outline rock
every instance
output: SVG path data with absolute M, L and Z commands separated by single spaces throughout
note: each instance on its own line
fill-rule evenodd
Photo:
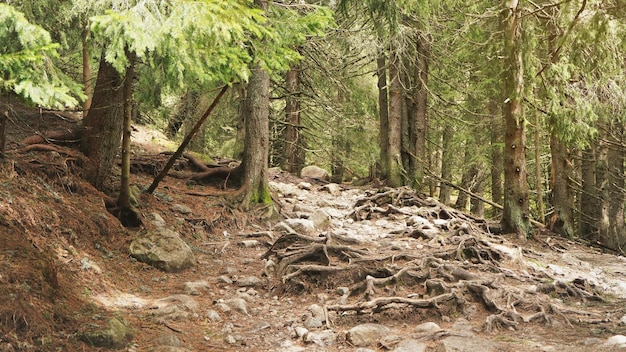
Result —
M 190 267 L 195 264 L 195 258 L 190 247 L 184 242 L 178 233 L 164 228 L 149 232 L 134 240 L 130 246 L 130 254 L 139 261 L 146 263 L 161 270 L 168 272 L 178 272 Z
M 441 331 L 441 328 L 436 323 L 432 322 L 425 322 L 427 323 L 423 323 L 416 326 L 413 331 L 417 333 L 433 334 L 434 333 Z
M 280 222 L 273 226 L 273 231 L 286 234 L 287 233 L 294 233 L 296 232 L 294 229 L 284 222 Z
M 496 344 L 479 336 L 469 336 L 465 337 L 461 336 L 449 336 L 439 342 L 434 351 L 437 352 L 473 352 L 477 351 L 486 352 L 493 352 L 500 351 L 503 349 Z
M 159 346 L 152 350 L 154 352 L 191 352 L 191 350 L 182 347 L 170 346 Z
M 260 286 L 263 282 L 264 281 L 255 276 L 247 276 L 237 280 L 237 285 L 241 287 L 256 287 Z
M 83 332 L 80 336 L 81 340 L 90 345 L 97 347 L 102 347 L 114 349 L 119 349 L 125 347 L 132 338 L 133 334 L 132 329 L 116 318 L 112 318 L 108 320 L 106 327 L 98 330 L 87 332 Z
M 411 339 L 406 339 L 408 340 L 404 340 L 400 341 L 392 351 L 393 352 L 425 352 L 427 347 L 428 346 L 424 343 L 417 340 Z
M 303 178 L 309 178 L 327 181 L 329 180 L 329 172 L 317 166 L 312 165 L 304 167 L 301 171 L 300 176 Z
M 307 335 L 309 331 L 307 328 L 303 327 L 297 326 L 294 330 L 297 337 L 302 338 Z
M 310 184 L 312 183 L 304 182 L 300 182 L 297 186 L 298 189 L 307 190 L 311 190 L 312 185 Z
M 247 304 L 246 300 L 242 298 L 233 298 L 225 300 L 222 302 L 227 305 L 234 310 L 246 315 L 248 315 Z
M 191 208 L 185 205 L 179 204 L 174 204 L 171 208 L 172 210 L 184 215 L 191 214 L 192 212 Z
M 310 206 L 298 203 L 293 206 L 293 212 L 314 213 L 314 208 Z
M 347 332 L 346 337 L 347 341 L 353 345 L 359 347 L 364 347 L 369 346 L 374 344 L 383 337 L 389 334 L 391 330 L 387 327 L 379 324 L 373 324 L 370 323 L 358 325 L 352 328 Z
M 323 322 L 325 321 L 325 314 L 324 309 L 320 306 L 316 304 L 312 304 L 308 309 L 311 313 L 313 318 L 315 318 Z
M 229 277 L 225 275 L 222 275 L 217 278 L 218 282 L 229 284 L 232 284 L 233 282 L 230 277 Z
M 183 346 L 183 342 L 179 339 L 177 335 L 173 333 L 163 333 L 155 338 L 154 342 L 158 345 L 164 346 L 181 347 Z
M 209 310 L 208 310 L 206 315 L 208 319 L 212 322 L 220 322 L 223 320 L 222 318 L 217 311 L 211 309 Z
M 192 295 L 201 295 L 203 291 L 206 291 L 210 289 L 209 285 L 207 281 L 201 280 L 202 281 L 186 282 L 182 284 L 182 288 L 185 293 L 185 294 Z
M 325 191 L 333 195 L 339 195 L 341 192 L 341 188 L 338 184 L 334 183 L 330 183 L 320 187 L 320 191 Z
M 317 229 L 321 230 L 326 229 L 330 226 L 331 222 L 331 218 L 329 214 L 324 211 L 324 210 L 319 209 L 314 211 L 311 215 L 309 219 L 313 222 L 313 226 Z
M 626 315 L 622 316 L 622 317 L 619 322 L 619 325 L 626 325 Z
M 160 228 L 165 227 L 166 223 L 162 216 L 158 213 L 154 212 L 150 215 L 152 215 L 152 219 L 151 222 L 155 227 Z
M 159 317 L 159 321 L 170 320 L 181 320 L 187 318 L 196 312 L 199 306 L 198 302 L 190 296 L 181 294 L 178 294 L 155 300 L 150 307 L 150 314 Z
M 315 226 L 313 221 L 308 219 L 286 219 L 284 222 L 291 228 L 296 232 L 300 234 L 309 235 L 313 234 L 315 231 Z
M 313 332 L 309 332 L 304 338 L 305 343 L 311 343 L 315 344 L 319 346 L 325 347 L 333 345 L 336 341 L 337 337 L 336 333 L 332 330 L 322 330 L 324 331 Z
M 317 318 L 312 316 L 308 316 L 305 320 L 303 324 L 308 329 L 315 329 L 323 327 L 323 321 Z
M 386 350 L 391 350 L 395 346 L 402 340 L 400 336 L 396 335 L 386 335 L 379 340 L 378 345 L 382 347 Z
M 607 339 L 604 343 L 600 345 L 601 347 L 620 348 L 626 348 L 626 336 L 622 335 L 615 335 Z
M 341 296 L 349 295 L 350 291 L 348 287 L 338 287 L 336 290 L 337 294 Z

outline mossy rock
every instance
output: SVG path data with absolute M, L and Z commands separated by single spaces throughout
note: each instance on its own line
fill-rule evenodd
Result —
M 94 347 L 102 347 L 112 349 L 120 349 L 125 347 L 132 340 L 133 336 L 132 328 L 116 318 L 112 318 L 107 321 L 107 326 L 102 328 L 84 332 L 78 336 L 82 341 Z

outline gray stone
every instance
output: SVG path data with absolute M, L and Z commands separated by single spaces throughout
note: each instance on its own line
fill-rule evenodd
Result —
M 315 233 L 315 226 L 313 221 L 308 219 L 285 219 L 285 223 L 296 232 L 301 234 L 308 235 Z
M 116 349 L 124 348 L 132 338 L 133 334 L 132 329 L 116 318 L 112 318 L 108 320 L 106 327 L 92 331 L 84 332 L 80 335 L 80 339 L 86 343 L 96 347 L 102 347 Z
M 477 351 L 486 352 L 494 352 L 502 350 L 497 344 L 477 336 L 470 336 L 466 337 L 460 336 L 449 336 L 439 342 L 435 349 L 435 352 L 473 352 Z
M 209 290 L 210 287 L 207 281 L 201 280 L 202 281 L 187 282 L 183 283 L 182 288 L 185 293 L 185 294 L 192 295 L 200 295 L 205 291 Z
M 305 182 L 301 182 L 296 186 L 300 189 L 307 190 L 311 190 L 312 185 L 310 184 L 312 183 Z
M 622 317 L 619 322 L 619 325 L 626 325 L 626 315 L 622 316 Z
M 441 328 L 436 323 L 432 322 L 428 322 L 417 325 L 414 329 L 414 332 L 419 333 L 431 334 L 434 333 L 441 331 Z
M 183 342 L 179 339 L 177 335 L 173 333 L 163 333 L 155 338 L 154 342 L 159 345 L 163 346 L 182 347 L 183 347 Z
M 341 296 L 347 295 L 351 292 L 350 291 L 348 287 L 338 287 L 336 290 L 337 294 Z
M 322 330 L 324 331 L 309 332 L 304 338 L 305 343 L 312 343 L 321 346 L 325 347 L 333 345 L 336 341 L 337 337 L 336 333 L 332 330 Z
M 232 284 L 233 282 L 230 277 L 229 277 L 225 275 L 222 275 L 218 277 L 218 282 L 229 284 Z
M 159 269 L 168 272 L 178 272 L 190 267 L 195 264 L 195 258 L 191 249 L 182 239 L 178 233 L 164 228 L 151 231 L 133 241 L 130 246 L 130 254 L 139 261 L 146 263 Z
M 150 215 L 152 215 L 152 219 L 151 222 L 155 227 L 160 228 L 165 227 L 166 223 L 162 216 L 158 213 L 154 212 Z
M 170 346 L 159 346 L 152 350 L 154 352 L 193 352 L 190 350 L 182 347 Z
M 260 286 L 263 282 L 264 281 L 255 276 L 247 276 L 237 280 L 237 285 L 241 287 L 256 287 Z
M 297 326 L 294 330 L 297 337 L 302 338 L 307 335 L 309 331 L 307 328 L 303 327 Z
M 191 296 L 180 294 L 178 294 L 155 300 L 150 307 L 150 314 L 159 318 L 158 321 L 162 322 L 168 320 L 182 320 L 194 315 L 199 306 L 198 302 L 194 300 Z
M 171 208 L 172 210 L 182 214 L 184 215 L 191 214 L 192 212 L 191 208 L 185 205 L 179 204 L 174 204 Z
M 296 204 L 295 204 L 293 208 L 293 212 L 294 212 L 313 213 L 315 209 L 313 207 L 306 205 L 298 203 Z
M 274 224 L 273 231 L 275 231 L 281 233 L 295 233 L 296 231 L 290 226 L 286 223 L 284 222 L 280 222 L 275 225 Z
M 317 166 L 312 165 L 304 167 L 301 171 L 300 176 L 304 178 L 310 178 L 327 181 L 329 180 L 329 172 Z
M 316 304 L 312 304 L 308 309 L 311 313 L 313 318 L 315 318 L 323 322 L 325 321 L 325 314 L 324 309 L 320 306 Z
M 317 318 L 312 316 L 308 316 L 303 323 L 306 328 L 310 329 L 314 329 L 321 328 L 323 325 L 323 321 Z
M 222 318 L 217 311 L 211 309 L 207 311 L 207 318 L 212 322 L 220 322 L 223 320 Z
M 246 300 L 242 298 L 233 298 L 225 300 L 222 302 L 227 305 L 234 310 L 246 315 L 248 315 L 247 304 Z
M 314 211 L 311 215 L 309 219 L 313 222 L 313 226 L 317 229 L 327 229 L 330 225 L 331 218 L 330 215 L 323 210 L 319 209 Z
M 615 335 L 609 338 L 601 345 L 600 344 L 601 347 L 622 348 L 626 348 L 626 336 L 622 335 Z
M 374 344 L 383 337 L 389 334 L 391 330 L 387 327 L 383 325 L 377 324 L 371 324 L 366 324 L 358 325 L 352 328 L 347 332 L 346 337 L 347 341 L 353 345 L 359 347 L 364 347 L 369 346 Z
M 424 352 L 426 351 L 427 345 L 424 343 L 417 340 L 411 339 L 406 339 L 408 340 L 403 340 L 398 343 L 396 347 L 391 351 L 393 352 Z
M 321 192 L 322 191 L 325 191 L 333 195 L 337 195 L 341 193 L 341 188 L 338 184 L 334 183 L 330 183 L 320 187 Z

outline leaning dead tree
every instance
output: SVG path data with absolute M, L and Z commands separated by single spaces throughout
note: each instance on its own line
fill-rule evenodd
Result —
M 326 312 L 348 312 L 374 314 L 388 310 L 428 309 L 443 315 L 457 314 L 472 315 L 477 305 L 487 312 L 484 329 L 514 328 L 523 323 L 539 322 L 550 323 L 554 318 L 571 325 L 571 321 L 591 320 L 599 318 L 592 313 L 568 307 L 568 302 L 602 301 L 603 299 L 592 284 L 583 279 L 568 282 L 554 277 L 525 264 L 525 257 L 541 257 L 537 253 L 514 246 L 501 236 L 492 232 L 498 226 L 448 207 L 406 188 L 381 190 L 357 201 L 351 216 L 354 221 L 387 217 L 406 220 L 406 227 L 376 241 L 376 252 L 370 250 L 372 243 L 361 243 L 345 235 L 328 232 L 315 237 L 291 232 L 278 237 L 264 255 L 269 274 L 279 280 L 278 287 L 287 292 L 309 291 L 315 288 L 334 290 L 340 287 L 348 287 L 343 296 L 335 302 L 327 302 Z

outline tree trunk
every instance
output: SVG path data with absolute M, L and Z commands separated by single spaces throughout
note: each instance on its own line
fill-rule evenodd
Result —
M 298 97 L 300 90 L 300 73 L 298 67 L 294 65 L 287 73 L 286 78 L 287 94 L 285 110 L 285 130 L 284 153 L 284 160 L 283 169 L 293 174 L 298 175 L 304 166 L 304 147 L 300 131 L 301 127 L 300 122 L 300 101 Z
M 402 115 L 402 109 L 404 101 L 403 97 L 402 86 L 400 79 L 400 59 L 395 55 L 395 51 L 392 50 L 389 66 L 389 78 L 390 82 L 389 89 L 389 99 L 388 136 L 387 153 L 385 161 L 388 165 L 388 174 L 387 181 L 390 187 L 399 187 L 403 185 L 403 168 L 401 155 L 402 139 L 401 123 Z
M 83 103 L 83 116 L 85 116 L 90 108 L 92 101 L 92 75 L 90 63 L 91 54 L 89 38 L 89 20 L 84 25 L 82 33 L 82 79 L 84 88 L 85 100 Z
M 599 206 L 598 201 L 598 194 L 596 186 L 596 169 L 595 154 L 593 148 L 588 148 L 582 151 L 581 172 L 582 187 L 579 198 L 580 200 L 580 208 L 579 233 L 580 237 L 590 240 L 597 240 L 597 236 L 598 210 Z
M 535 167 L 535 178 L 537 198 L 537 210 L 539 221 L 545 222 L 545 214 L 543 196 L 543 175 L 541 163 L 541 139 L 539 113 L 535 111 L 535 126 L 534 135 Z
M 272 204 L 267 178 L 269 147 L 269 94 L 270 78 L 268 73 L 258 65 L 252 70 L 247 89 L 247 93 L 243 105 L 242 112 L 244 117 L 245 133 L 245 139 L 242 164 L 242 189 L 243 193 L 242 208 L 248 210 L 255 204 Z
M 610 195 L 608 213 L 610 219 L 607 243 L 609 247 L 624 254 L 626 242 L 626 232 L 624 214 L 624 207 L 626 199 L 625 195 L 624 164 L 625 160 L 623 143 L 624 127 L 615 121 L 612 126 L 611 135 L 611 144 L 609 148 L 607 157 L 609 174 L 609 179 L 608 194 Z
M 598 214 L 598 223 L 597 221 L 598 231 L 597 236 L 595 240 L 607 246 L 610 241 L 609 226 L 610 228 L 609 205 L 610 198 L 609 185 L 610 181 L 608 171 L 608 146 L 606 142 L 601 139 L 597 150 L 596 169 L 596 182 L 598 193 L 598 201 L 599 205 Z
M 454 129 L 450 126 L 443 126 L 442 149 L 442 155 L 441 178 L 448 181 L 452 182 L 452 170 L 453 166 L 452 161 L 453 160 L 450 156 L 452 152 L 452 143 L 454 135 Z M 451 201 L 451 187 L 446 184 L 441 183 L 440 188 L 439 201 L 446 205 L 450 205 Z
M 384 52 L 382 50 L 377 59 L 378 90 L 379 116 L 379 138 L 381 175 L 379 175 L 381 179 L 387 179 L 389 167 L 388 159 L 389 129 L 389 115 L 388 96 L 387 77 L 386 60 Z
M 502 21 L 504 37 L 504 62 L 503 79 L 504 85 L 503 90 L 504 96 L 503 113 L 505 133 L 504 142 L 504 208 L 502 222 L 503 232 L 516 233 L 521 238 L 525 239 L 530 231 L 529 200 L 527 185 L 525 125 L 522 108 L 524 83 L 523 74 L 523 61 L 520 23 L 521 9 L 518 0 L 512 0 L 505 3 L 506 8 L 502 12 Z
M 123 86 L 123 114 L 123 128 L 121 157 L 122 158 L 120 190 L 117 202 L 118 208 L 125 209 L 130 209 L 130 161 L 131 133 L 132 111 L 133 102 L 132 89 L 134 77 L 135 59 L 135 55 L 131 54 L 129 56 L 129 65 L 126 70 Z
M 413 148 L 415 152 L 415 165 L 412 166 L 412 183 L 413 188 L 418 189 L 422 187 L 424 179 L 424 164 L 427 160 L 426 153 L 426 141 L 427 119 L 428 75 L 430 55 L 431 51 L 430 44 L 430 38 L 420 34 L 418 41 L 416 76 L 416 87 L 414 118 L 414 123 L 415 143 Z
M 80 149 L 89 159 L 89 164 L 86 168 L 84 177 L 97 189 L 103 190 L 106 179 L 110 176 L 116 155 L 119 151 L 123 118 L 123 104 L 124 100 L 122 87 L 123 81 L 120 75 L 114 67 L 106 61 L 102 53 L 91 107 L 83 122 L 84 129 L 80 144 Z
M 498 102 L 493 98 L 489 106 L 491 117 L 492 115 L 492 127 L 490 133 L 491 155 L 491 168 L 490 172 L 491 180 L 491 197 L 493 202 L 497 204 L 502 204 L 503 195 L 502 178 L 504 161 L 503 163 L 502 133 L 500 111 L 498 111 Z M 496 208 L 492 208 L 493 210 L 492 217 L 495 217 L 497 210 Z
M 558 137 L 556 131 L 553 130 L 550 137 L 551 162 L 551 204 L 554 208 L 554 212 L 548 221 L 549 229 L 554 232 L 570 238 L 574 237 L 574 224 L 573 219 L 574 199 L 570 188 L 569 179 L 572 173 L 571 160 L 567 148 Z

